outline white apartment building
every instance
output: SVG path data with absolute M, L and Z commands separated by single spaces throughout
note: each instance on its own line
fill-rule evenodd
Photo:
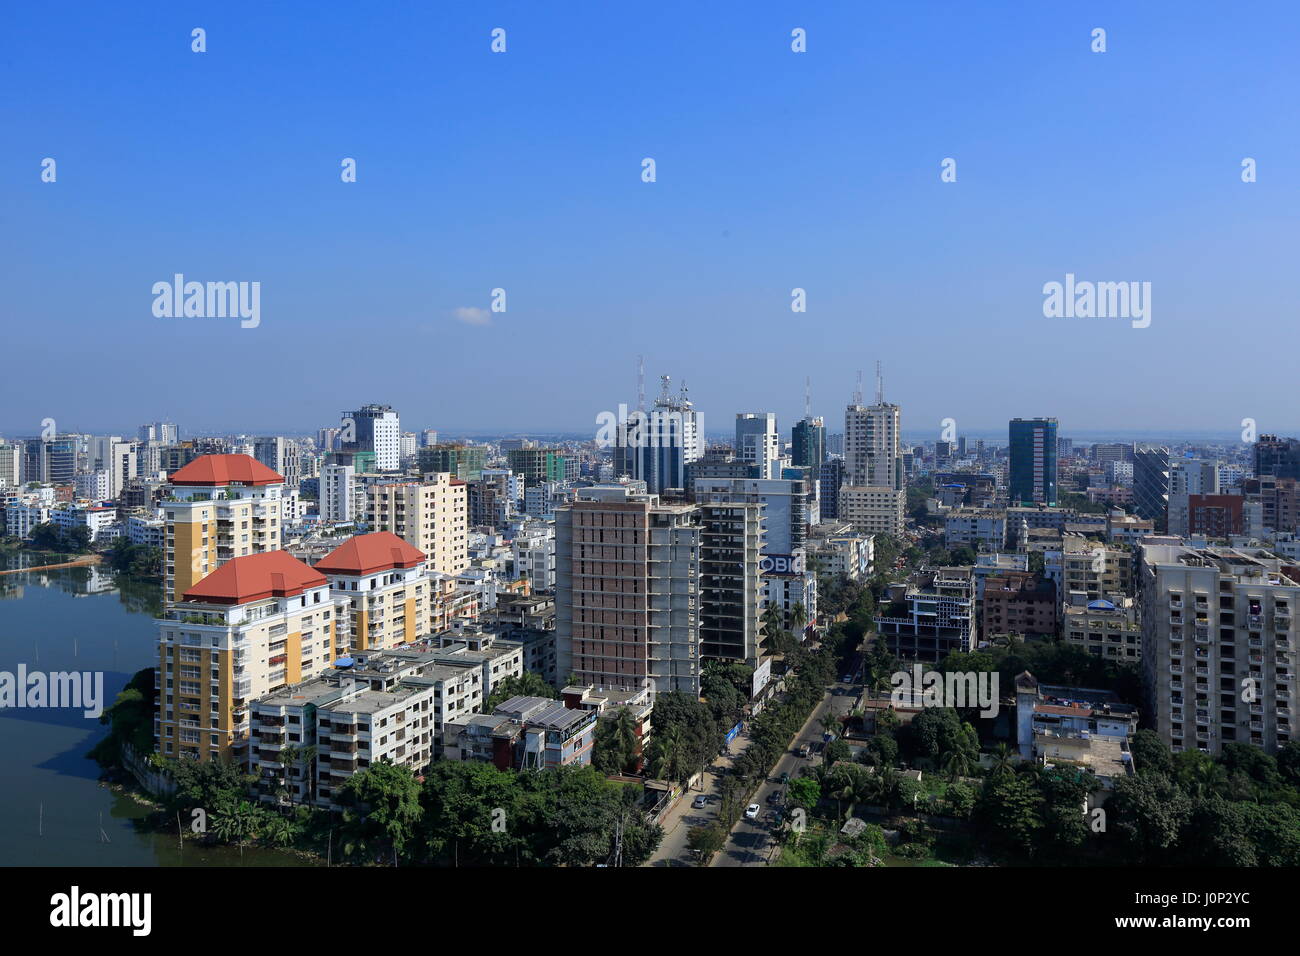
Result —
M 556 584 L 556 542 L 555 525 L 553 521 L 531 521 L 521 526 L 511 543 L 511 552 L 515 578 L 527 578 L 532 591 L 553 591 Z
M 1273 754 L 1294 737 L 1296 716 L 1296 616 L 1300 585 L 1280 559 L 1264 549 L 1194 548 L 1179 544 L 1141 546 L 1141 587 L 1142 649 L 1147 721 L 1176 752 L 1193 749 L 1217 754 L 1227 742 L 1250 743 Z
M 353 465 L 329 464 L 321 467 L 319 479 L 319 494 L 318 505 L 320 518 L 323 523 L 329 524 L 354 522 L 362 517 L 364 510 L 357 510 L 359 492 L 355 477 L 355 470 Z

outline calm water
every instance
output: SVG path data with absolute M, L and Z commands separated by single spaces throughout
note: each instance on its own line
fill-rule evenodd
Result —
M 105 727 L 76 709 L 0 709 L 0 715 L 0 859 L 0 865 L 145 866 L 164 865 L 242 865 L 238 849 L 199 850 L 190 844 L 180 851 L 176 835 L 137 833 L 130 822 L 148 812 L 134 801 L 116 794 L 98 783 L 99 767 L 85 756 L 105 734 Z M 156 585 L 130 585 L 118 591 L 110 574 L 91 567 L 0 576 L 0 671 L 15 673 L 20 662 L 30 671 L 103 671 L 103 705 L 108 707 L 133 674 L 156 663 Z M 298 858 L 277 851 L 244 849 L 242 866 L 299 865 Z M 0 555 L 0 568 L 34 565 L 33 555 Z

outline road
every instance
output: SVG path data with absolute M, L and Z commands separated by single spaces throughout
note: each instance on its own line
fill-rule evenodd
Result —
M 749 746 L 750 740 L 747 733 L 741 733 L 731 744 L 727 754 L 717 757 L 704 774 L 702 790 L 692 790 L 682 796 L 661 822 L 665 833 L 659 848 L 644 865 L 649 866 L 694 866 L 698 862 L 686 844 L 691 827 L 704 826 L 717 820 L 720 804 L 719 782 L 739 755 Z M 711 797 L 706 807 L 697 810 L 691 805 L 700 792 Z
M 777 763 L 770 776 L 760 785 L 751 801 L 760 804 L 759 819 L 751 821 L 742 816 L 732 829 L 724 848 L 714 856 L 710 866 L 749 866 L 766 865 L 775 848 L 770 839 L 773 812 L 780 804 L 768 802 L 771 794 L 785 789 L 778 781 L 781 773 L 786 772 L 794 779 L 802 767 L 815 763 L 822 758 L 814 756 L 806 760 L 799 757 L 796 752 L 801 744 L 821 741 L 824 731 L 819 719 L 829 710 L 837 716 L 845 715 L 851 710 L 855 697 L 853 685 L 837 681 L 828 691 Z

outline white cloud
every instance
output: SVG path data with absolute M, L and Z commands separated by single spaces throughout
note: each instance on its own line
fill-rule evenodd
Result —
M 479 326 L 491 325 L 491 316 L 488 310 L 475 307 L 459 307 L 452 311 L 452 316 L 458 321 L 468 325 Z

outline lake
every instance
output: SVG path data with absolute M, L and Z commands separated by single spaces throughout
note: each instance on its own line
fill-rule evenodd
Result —
M 135 866 L 213 865 L 220 866 L 303 865 L 298 857 L 280 851 L 245 848 L 242 859 L 236 848 L 200 848 L 190 843 L 180 850 L 176 834 L 136 832 L 131 822 L 148 814 L 144 806 L 99 784 L 100 767 L 85 756 L 105 734 L 106 728 L 79 709 L 0 708 L 0 778 L 0 816 L 9 824 L 0 829 L 0 865 Z M 103 671 L 103 707 L 109 706 L 133 674 L 157 663 L 155 615 L 161 587 L 157 582 L 128 582 L 119 590 L 111 573 L 95 566 L 0 576 L 0 670 L 14 675 L 21 663 L 30 671 Z M 58 559 L 21 552 L 0 554 L 0 568 L 28 567 Z

